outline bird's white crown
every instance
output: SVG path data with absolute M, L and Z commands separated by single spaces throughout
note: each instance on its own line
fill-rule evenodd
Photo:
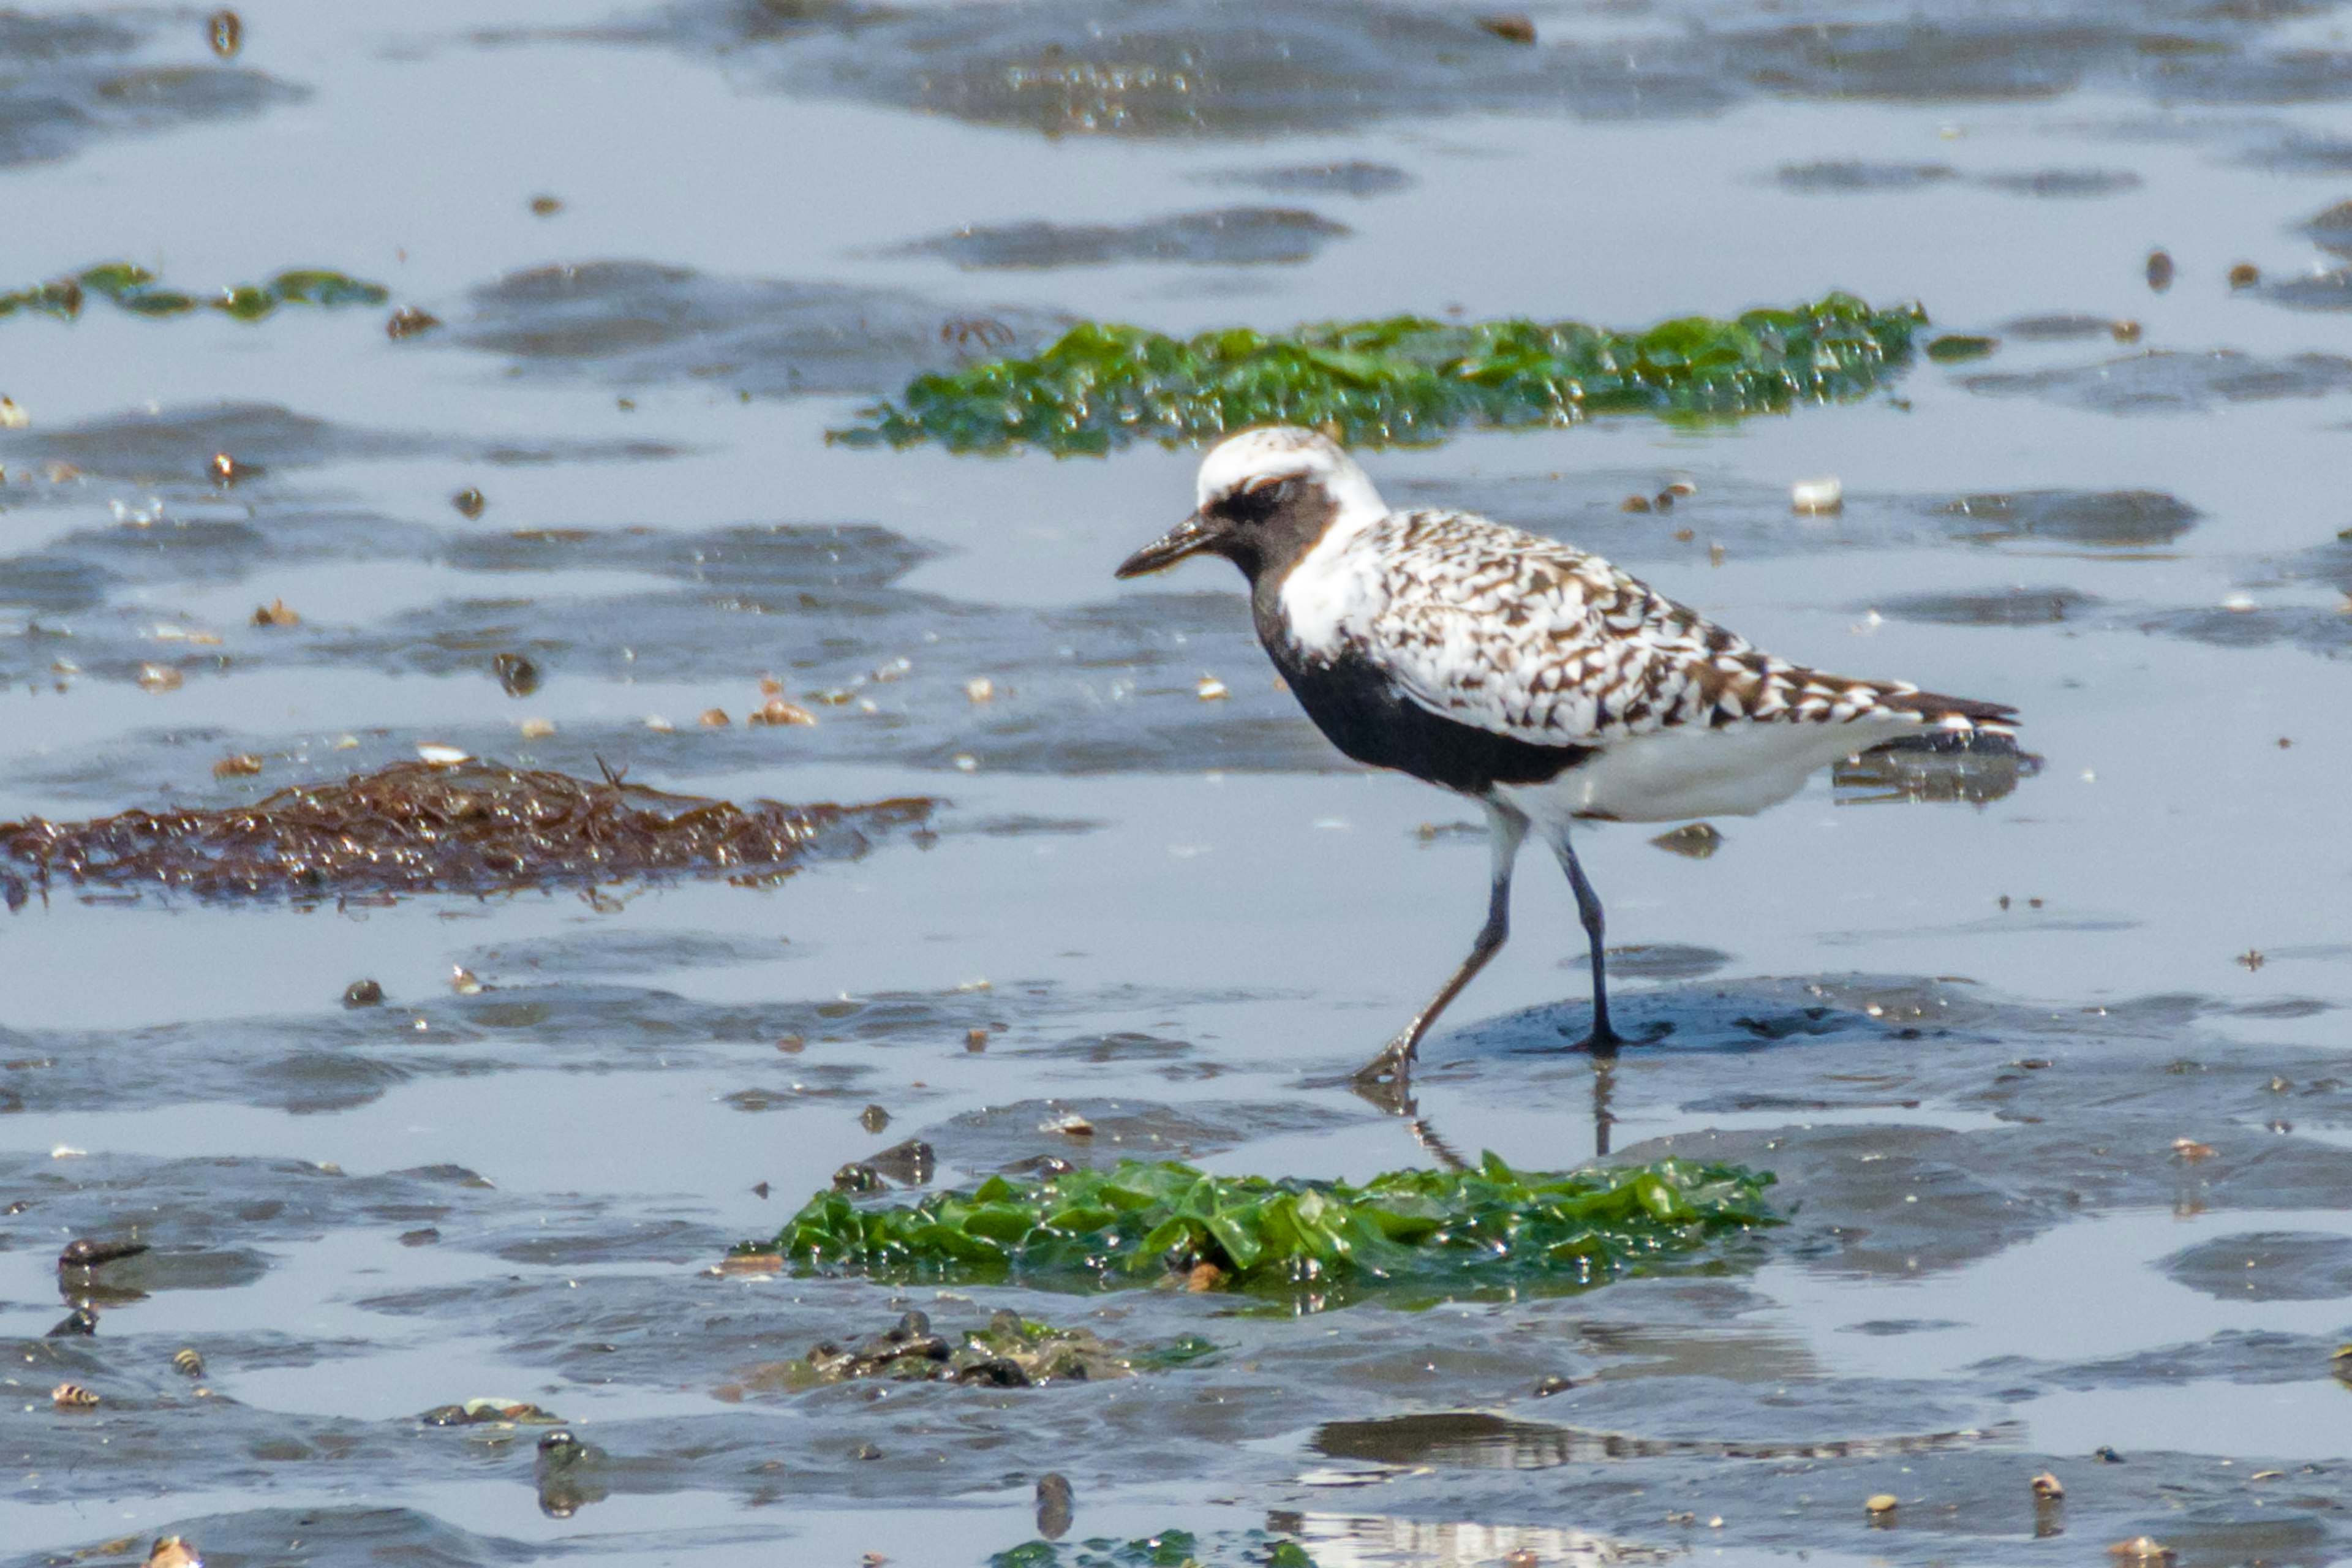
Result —
M 1301 477 L 1314 480 L 1337 505 L 1333 528 L 1366 526 L 1386 515 L 1388 509 L 1369 477 L 1339 446 L 1317 431 L 1296 426 L 1273 426 L 1252 428 L 1225 439 L 1205 455 L 1199 472 L 1197 501 L 1204 509 L 1216 500 L 1258 482 Z

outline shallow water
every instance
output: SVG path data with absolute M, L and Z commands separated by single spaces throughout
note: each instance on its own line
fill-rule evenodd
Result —
M 1516 45 L 1454 6 L 1063 0 L 901 7 L 689 1 L 674 6 L 243 6 L 243 52 L 216 61 L 197 15 L 63 6 L 0 20 L 1 284 L 128 258 L 191 293 L 313 264 L 378 280 L 446 325 L 393 342 L 380 309 L 0 320 L 0 387 L 29 417 L 0 438 L 0 819 L 236 801 L 412 756 L 420 742 L 740 800 L 945 799 L 931 828 L 756 889 L 708 881 L 313 910 L 58 894 L 0 920 L 0 1331 L 10 1352 L 0 1563 L 130 1561 L 172 1529 L 219 1563 L 979 1562 L 1034 1535 L 1037 1476 L 1071 1479 L 1076 1540 L 1189 1529 L 1223 1562 L 1271 1529 L 1329 1565 L 2074 1559 L 2147 1532 L 2195 1564 L 2352 1556 L 2352 1401 L 2329 1356 L 2352 1331 L 2352 874 L 2341 817 L 2352 519 L 2333 482 L 2352 411 L 2341 253 L 2352 51 L 2341 6 L 1558 5 Z M 2042 768 L 1975 805 L 1904 803 L 1827 778 L 1695 858 L 1620 826 L 1586 834 L 1630 1020 L 1673 1030 L 1603 1073 L 1575 1054 L 1585 973 L 1567 889 L 1528 861 L 1515 941 L 1431 1041 L 1411 1121 L 1336 1088 L 1452 963 L 1476 921 L 1486 861 L 1462 802 L 1343 766 L 1275 686 L 1222 568 L 1115 585 L 1108 568 L 1185 510 L 1194 453 L 1143 447 L 1096 461 L 827 445 L 908 377 L 1098 316 L 1173 331 L 1444 310 L 1622 324 L 1815 297 L 1834 285 L 2001 340 L 1990 359 L 1914 366 L 1867 402 L 1694 430 L 1629 418 L 1374 455 L 1374 478 L 1401 504 L 1468 504 L 1599 550 L 1780 654 L 2019 705 Z M 1525 1169 L 1677 1152 L 1770 1167 L 1790 1222 L 1713 1260 L 1580 1294 L 1260 1317 L 1213 1294 L 919 1289 L 707 1272 L 853 1161 L 913 1136 L 954 1182 L 1033 1154 L 1184 1156 L 1220 1172 L 1354 1177 L 1488 1147 Z M 1030 1390 L 851 1384 L 786 1394 L 745 1374 L 921 1309 L 958 1331 L 1005 1305 L 1139 1350 L 1198 1334 L 1216 1354 L 1129 1379 Z M 539 1430 L 424 1427 L 420 1412 L 483 1394 L 542 1404 L 590 1447 L 573 1465 L 537 1457 Z M 68 1238 L 136 1234 L 154 1250 L 69 1280 L 52 1267 Z M 817 725 L 747 728 L 770 675 Z M 1792 517 L 1788 485 L 1834 472 L 1845 510 Z M 1666 514 L 1619 509 L 1679 478 L 1698 490 Z M 514 697 L 491 665 L 508 652 L 542 671 Z M 1041 1128 L 1074 1110 L 1097 1127 L 1091 1147 Z M 96 1336 L 47 1336 L 86 1298 Z

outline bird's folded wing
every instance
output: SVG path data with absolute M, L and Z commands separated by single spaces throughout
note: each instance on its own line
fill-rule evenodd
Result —
M 1591 745 L 1629 735 L 1685 726 L 1700 729 L 1746 721 L 1843 722 L 1872 715 L 1914 722 L 1923 716 L 1904 700 L 1916 690 L 1903 683 L 1853 680 L 1775 659 L 1594 556 L 1465 514 L 1423 512 L 1402 518 L 1409 548 L 1387 554 L 1381 606 L 1370 623 L 1366 651 L 1410 701 L 1455 721 L 1541 746 Z

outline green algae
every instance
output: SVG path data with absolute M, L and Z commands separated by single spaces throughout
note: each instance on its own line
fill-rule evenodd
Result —
M 1989 356 L 1998 349 L 1999 340 L 1990 336 L 1969 334 L 1944 334 L 1934 339 L 1926 345 L 1925 352 L 1929 361 L 1938 363 L 1964 363 Z
M 1350 446 L 1432 443 L 1459 426 L 1516 427 L 1566 425 L 1603 414 L 1643 414 L 1704 423 L 1862 396 L 1906 365 L 1927 313 L 1916 303 L 1881 310 L 1838 291 L 1790 310 L 1755 309 L 1733 320 L 1683 317 L 1633 332 L 1520 319 L 1455 324 L 1415 316 L 1302 326 L 1287 335 L 1232 327 L 1181 340 L 1128 325 L 1082 322 L 1030 358 L 996 358 L 911 381 L 898 400 L 867 409 L 865 424 L 832 437 L 846 444 L 901 447 L 934 440 L 957 452 L 992 452 L 1028 444 L 1059 454 L 1097 454 L 1141 438 L 1173 446 L 1267 422 L 1315 426 Z
M 769 1242 L 738 1250 L 778 1253 L 807 1270 L 866 1274 L 893 1280 L 972 1281 L 1107 1288 L 1213 1269 L 1198 1284 L 1328 1304 L 1369 1288 L 1396 1287 L 1440 1296 L 1454 1289 L 1584 1288 L 1779 1221 L 1763 1199 L 1770 1174 L 1679 1159 L 1557 1173 L 1518 1173 L 1489 1152 L 1473 1171 L 1392 1171 L 1363 1184 L 1210 1175 L 1181 1163 L 1124 1161 L 1112 1170 L 1075 1169 L 1033 1181 L 994 1174 L 976 1187 L 929 1194 L 914 1204 L 857 1205 L 841 1192 L 819 1193 Z
M 1171 1529 L 1153 1536 L 1122 1542 L 1111 1537 L 1061 1543 L 1037 1539 L 990 1556 L 987 1568 L 1223 1568 L 1245 1564 L 1252 1568 L 1316 1568 L 1315 1559 L 1295 1541 L 1259 1530 L 1216 1531 L 1205 1540 L 1191 1531 Z
M 110 262 L 89 268 L 77 274 L 0 296 L 0 319 L 23 311 L 71 321 L 79 317 L 88 298 L 98 297 L 131 314 L 153 318 L 179 317 L 206 306 L 238 321 L 258 321 L 287 303 L 333 308 L 354 304 L 381 305 L 390 297 L 383 286 L 323 268 L 297 268 L 282 271 L 265 284 L 242 283 L 227 286 L 207 300 L 160 286 L 154 273 L 131 262 Z

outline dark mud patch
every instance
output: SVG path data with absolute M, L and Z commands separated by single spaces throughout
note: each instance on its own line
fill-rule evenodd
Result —
M 1193 1161 L 1268 1136 L 1326 1131 L 1361 1120 L 1357 1114 L 1305 1098 L 1287 1101 L 1187 1101 L 1172 1104 L 1125 1099 L 1076 1097 L 1018 1101 L 962 1113 L 928 1131 L 942 1162 L 970 1172 L 1000 1171 L 1044 1157 L 1101 1169 L 1125 1159 Z M 1074 1132 L 1073 1119 L 1091 1131 Z
M 1348 226 L 1299 208 L 1231 207 L 1184 214 L 1124 226 L 1061 224 L 1042 220 L 1003 226 L 967 226 L 908 245 L 896 254 L 936 256 L 969 270 L 1039 269 L 1142 262 L 1234 266 L 1305 263 L 1330 241 L 1352 233 Z
M 2298 310 L 2333 311 L 2352 310 L 2352 270 L 2339 269 L 2319 271 L 2261 285 L 2261 297 L 2271 302 Z
M 309 96 L 306 90 L 250 68 L 226 65 L 205 58 L 196 18 L 157 12 L 20 14 L 0 15 L 0 166 L 68 158 L 104 137 L 170 131 L 189 124 L 249 117 Z
M 2042 198 L 2079 199 L 2118 195 L 2139 187 L 2140 176 L 2127 171 L 2087 169 L 2050 169 L 1965 174 L 1949 164 L 1938 163 L 1876 163 L 1862 160 L 1829 160 L 1780 166 L 1773 179 L 1783 189 L 1804 195 L 1855 195 L 1913 191 L 1960 182 L 2015 195 Z
M 2129 18 L 2088 2 L 2003 19 L 1823 12 L 1800 23 L 1684 29 L 1580 27 L 1529 47 L 1493 34 L 1472 13 L 1402 4 L 1366 10 L 1328 0 L 1276 0 L 1239 19 L 1198 0 L 1152 0 L 1106 15 L 1086 0 L 1042 0 L 980 14 L 951 7 L 898 12 L 846 0 L 779 10 L 707 2 L 596 31 L 609 41 L 670 46 L 719 60 L 737 81 L 758 89 L 842 97 L 1055 136 L 1251 138 L 1350 130 L 1394 119 L 1463 114 L 1563 114 L 1589 120 L 1675 119 L 1716 113 L 1754 97 L 1918 103 L 2045 100 L 2088 89 L 2145 95 L 2164 102 L 2273 104 L 2337 100 L 2352 93 L 2352 59 L 2284 34 L 2293 13 L 2168 6 Z
M 2113 549 L 2143 550 L 2169 545 L 2189 531 L 2203 515 L 2196 509 L 2167 493 L 2147 490 L 2093 491 L 2051 489 L 1966 496 L 1944 504 L 1938 510 L 1958 521 L 1962 537 L 1983 543 L 2032 540 Z
M 2104 602 L 2095 595 L 2062 586 L 2043 587 L 2018 586 L 1976 593 L 1914 595 L 1885 600 L 1874 606 L 1888 618 L 1954 626 L 2013 627 L 2054 625 L 2079 619 Z
M 2028 396 L 2095 413 L 2130 415 L 2207 413 L 2233 404 L 2326 396 L 2352 388 L 2352 358 L 2316 353 L 2265 357 L 2227 349 L 2199 353 L 2157 350 L 2097 364 L 2029 372 L 1982 373 L 1964 379 L 1969 390 L 1990 396 Z
M 366 429 L 306 416 L 269 403 L 226 403 L 152 413 L 136 412 L 53 428 L 0 432 L 0 457 L 14 464 L 69 466 L 64 482 L 84 476 L 152 484 L 182 481 L 184 497 L 220 498 L 223 489 L 215 458 L 226 453 L 239 468 L 238 484 L 248 486 L 269 471 L 352 461 L 424 456 L 451 456 L 494 463 L 653 460 L 679 455 L 677 447 L 653 442 L 562 441 L 524 449 L 508 442 Z
M 419 343 L 443 342 L 506 356 L 525 374 L 591 377 L 628 385 L 694 380 L 756 395 L 888 392 L 916 374 L 953 369 L 983 344 L 988 351 L 1044 338 L 1066 319 L 1028 307 L 958 308 L 902 292 L 834 284 L 711 277 L 687 268 L 638 261 L 605 260 L 543 267 L 512 274 L 472 291 L 466 318 Z
M 2176 1252 L 2158 1266 L 2168 1278 L 2190 1289 L 2223 1300 L 2332 1300 L 2352 1297 L 2352 1237 L 2321 1233 L 2259 1231 L 2224 1237 Z
M 453 764 L 410 762 L 337 783 L 296 786 L 240 808 L 126 813 L 85 823 L 0 823 L 0 867 L 23 879 L 5 888 L 12 909 L 23 902 L 26 885 L 183 892 L 205 899 L 280 897 L 310 902 L 451 892 L 478 894 L 710 874 L 755 884 L 785 876 L 807 859 L 864 855 L 876 837 L 929 816 L 932 802 L 912 798 L 850 807 L 754 802 L 749 805 L 663 792 L 609 774 L 601 782 L 471 760 Z
M 1199 176 L 1204 183 L 1249 187 L 1276 195 L 1296 196 L 1341 195 L 1360 199 L 1402 192 L 1414 184 L 1413 176 L 1394 165 L 1359 159 L 1336 163 L 1218 171 Z
M 1694 1437 L 1651 1436 L 1503 1417 L 1483 1412 L 1440 1412 L 1326 1425 L 1311 1439 L 1316 1451 L 1332 1458 L 1363 1461 L 1380 1466 L 1530 1470 L 1641 1458 L 1675 1458 L 1761 1460 L 1843 1459 L 1928 1453 L 2001 1443 L 2014 1437 L 2014 1430 L 1959 1428 L 1939 1432 L 1862 1436 L 1831 1436 L 1832 1425 L 1810 1436 Z M 1662 1393 L 1653 1378 L 1608 1391 L 1639 1403 Z M 1916 1408 L 1918 1393 L 1906 1389 L 1898 1398 Z M 1769 1424 L 1786 1426 L 1789 1418 L 1780 1414 Z M 1858 1425 L 1867 1431 L 1875 1425 L 1865 1415 Z M 1806 1412 L 1815 1421 L 1828 1412 Z

